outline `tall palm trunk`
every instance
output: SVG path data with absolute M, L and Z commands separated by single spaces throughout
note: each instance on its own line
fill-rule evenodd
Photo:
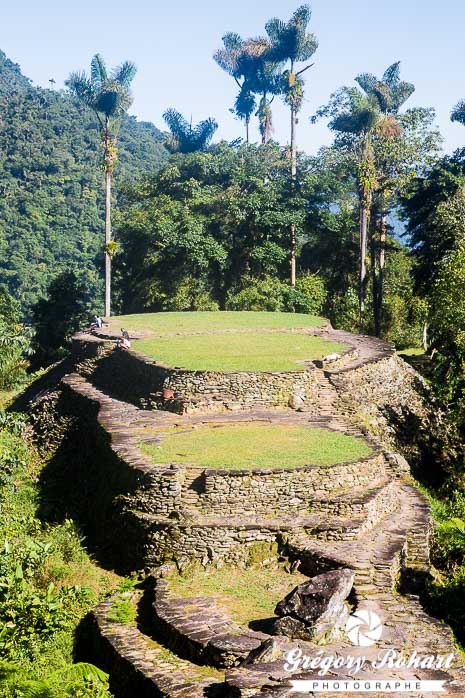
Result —
M 245 120 L 246 134 L 246 143 L 249 144 L 249 132 L 250 120 L 250 116 L 247 116 Z
M 379 253 L 379 268 L 377 284 L 377 291 L 375 311 L 375 334 L 379 337 L 381 333 L 381 325 L 384 290 L 384 280 L 385 258 L 387 223 L 387 216 L 383 201 L 381 207 L 379 231 L 380 248 Z
M 367 276 L 366 262 L 367 240 L 367 236 L 369 215 L 369 211 L 366 205 L 366 192 L 362 189 L 361 193 L 360 214 L 360 258 L 359 281 L 359 330 L 360 334 L 363 334 L 364 323 L 365 303 L 366 275 Z
M 367 268 L 366 264 L 368 232 L 372 202 L 373 192 L 376 181 L 376 173 L 374 167 L 374 163 L 370 137 L 370 132 L 364 134 L 362 145 L 361 158 L 359 165 L 359 184 L 360 218 L 359 224 L 360 230 L 360 260 L 359 283 L 359 333 L 363 334 L 364 325 L 365 303 L 367 276 Z
M 111 310 L 111 256 L 109 252 L 109 244 L 111 241 L 111 185 L 112 175 L 108 170 L 106 173 L 106 186 L 105 209 L 105 316 L 110 318 Z
M 112 237 L 111 220 L 111 195 L 112 175 L 114 164 L 114 156 L 112 139 L 107 124 L 104 130 L 103 144 L 104 148 L 105 189 L 105 316 L 110 318 L 111 312 L 111 260 L 110 245 Z
M 291 137 L 290 141 L 291 155 L 291 177 L 292 189 L 295 190 L 297 171 L 297 150 L 296 137 L 297 111 L 296 107 L 292 103 L 291 108 Z M 292 223 L 290 231 L 291 285 L 296 286 L 296 249 L 297 245 L 296 236 L 296 228 L 295 223 Z M 294 65 L 291 61 L 291 74 L 294 75 Z

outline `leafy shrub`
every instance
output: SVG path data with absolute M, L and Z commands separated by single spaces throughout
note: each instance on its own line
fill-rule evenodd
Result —
M 79 533 L 72 521 L 46 527 L 37 517 L 37 494 L 35 483 L 39 461 L 38 455 L 26 443 L 22 435 L 24 420 L 16 415 L 2 414 L 2 423 L 11 430 L 0 429 L 0 467 L 9 485 L 0 487 L 0 571 L 0 696 L 7 698 L 25 698 L 29 696 L 46 696 L 53 698 L 110 698 L 107 688 L 106 675 L 90 665 L 72 665 L 73 634 L 78 622 L 100 598 L 114 587 L 116 580 L 112 574 L 100 570 L 91 563 L 80 543 Z
M 24 673 L 22 668 L 10 663 L 1 663 L 0 668 L 0 687 L 5 698 L 63 698 L 70 695 L 74 698 L 111 698 L 108 689 L 108 675 L 93 665 L 86 663 L 77 663 L 50 673 L 46 678 L 39 679 L 31 672 Z
M 0 286 L 0 390 L 6 390 L 16 387 L 26 380 L 27 357 L 31 355 L 31 346 L 32 330 L 20 322 L 21 315 L 19 302 L 13 299 L 4 288 Z
M 296 279 L 296 287 L 287 287 L 285 294 L 285 310 L 316 315 L 322 314 L 321 313 L 327 298 L 327 291 L 325 281 L 321 276 L 310 274 L 306 274 Z
M 165 297 L 162 303 L 162 309 L 166 311 L 215 311 L 220 309 L 218 304 L 196 279 L 184 279 L 179 283 L 174 294 Z
M 288 286 L 272 276 L 267 276 L 260 279 L 248 277 L 244 279 L 242 288 L 228 293 L 226 304 L 226 310 L 244 311 L 283 311 L 285 308 L 285 296 Z
M 356 290 L 351 288 L 345 294 L 337 296 L 333 299 L 332 305 L 331 320 L 333 324 L 336 328 L 357 333 L 359 322 L 359 298 Z M 366 312 L 368 317 L 369 311 Z
M 133 604 L 129 598 L 120 597 L 114 600 L 108 614 L 109 620 L 116 623 L 129 624 L 135 620 L 136 612 Z
M 6 430 L 12 434 L 19 436 L 23 433 L 28 421 L 28 417 L 24 414 L 20 413 L 8 413 L 0 409 L 0 430 Z

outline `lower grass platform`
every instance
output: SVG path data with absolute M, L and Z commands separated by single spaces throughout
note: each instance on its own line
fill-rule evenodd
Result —
M 186 463 L 207 468 L 235 469 L 274 468 L 285 468 L 302 467 L 308 465 L 330 465 L 356 460 L 368 456 L 372 450 L 362 439 L 329 430 L 300 425 L 281 423 L 246 423 L 186 425 L 151 431 L 151 443 L 141 442 L 139 447 L 151 457 L 154 463 Z

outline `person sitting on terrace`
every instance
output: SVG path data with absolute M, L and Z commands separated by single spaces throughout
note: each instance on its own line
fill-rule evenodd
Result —
M 92 322 L 90 326 L 84 330 L 85 333 L 89 333 L 97 329 L 101 329 L 103 326 L 103 321 L 101 317 L 96 315 L 95 315 Z
M 131 348 L 131 344 L 128 331 L 123 328 L 121 328 L 121 337 L 118 343 L 119 347 L 123 349 L 129 349 Z

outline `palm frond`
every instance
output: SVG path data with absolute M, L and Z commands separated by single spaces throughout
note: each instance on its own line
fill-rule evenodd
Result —
M 384 73 L 382 77 L 382 82 L 386 83 L 391 89 L 397 86 L 400 80 L 400 61 L 397 61 L 388 67 Z
M 312 14 L 311 8 L 309 4 L 304 4 L 297 8 L 292 17 L 292 22 L 296 24 L 301 24 L 305 26 L 305 27 L 309 24 Z
M 227 32 L 222 38 L 225 49 L 233 50 L 237 50 L 241 48 L 243 44 L 243 41 L 239 34 L 232 32 Z
M 117 82 L 122 86 L 128 90 L 137 72 L 137 67 L 132 61 L 126 61 L 112 71 L 111 81 Z
M 123 63 L 112 71 L 109 77 L 103 58 L 99 53 L 92 58 L 90 76 L 89 78 L 84 71 L 71 73 L 68 79 L 65 83 L 81 102 L 93 110 L 104 128 L 104 120 L 102 116 L 107 120 L 113 120 L 116 129 L 123 113 L 132 105 L 132 96 L 129 88 L 136 71 L 135 65 L 130 60 Z
M 376 98 L 378 102 L 380 108 L 382 112 L 386 113 L 392 111 L 394 107 L 394 102 L 392 92 L 389 87 L 385 83 L 381 82 L 377 82 L 372 89 L 372 93 Z
M 165 122 L 173 135 L 178 136 L 183 134 L 190 129 L 190 125 L 187 121 L 182 115 L 182 114 L 173 108 L 169 108 L 162 115 Z
M 451 121 L 460 123 L 465 125 L 465 100 L 460 100 L 453 109 L 451 113 Z
M 234 112 L 240 119 L 245 120 L 251 117 L 253 113 L 256 106 L 256 100 L 254 94 L 248 89 L 247 84 L 243 85 L 236 98 Z
M 95 97 L 95 93 L 91 82 L 83 70 L 80 72 L 72 72 L 64 83 L 76 97 L 87 106 L 94 109 Z
M 381 115 L 377 120 L 376 124 L 375 129 L 377 135 L 383 138 L 391 139 L 400 137 L 402 135 L 403 131 L 402 125 L 399 122 L 393 115 Z
M 76 682 L 88 680 L 94 680 L 104 683 L 108 682 L 109 675 L 96 666 L 89 663 L 81 662 L 70 665 L 53 673 L 50 678 L 52 680 L 59 680 L 64 684 L 68 684 L 72 682 Z
M 409 98 L 413 94 L 415 90 L 415 86 L 411 83 L 406 82 L 402 81 L 397 84 L 395 88 L 392 88 L 392 92 L 395 110 L 397 111 Z
M 193 130 L 194 137 L 200 147 L 199 149 L 203 149 L 211 140 L 214 134 L 218 128 L 218 124 L 215 119 L 209 118 L 200 122 L 199 122 Z
M 218 126 L 217 122 L 212 118 L 207 119 L 198 123 L 195 127 L 184 118 L 182 114 L 173 108 L 169 108 L 163 115 L 165 122 L 170 130 L 170 133 L 167 138 L 166 145 L 171 152 L 176 152 L 189 153 L 205 149 L 210 142 Z
M 278 42 L 280 39 L 286 28 L 286 24 L 280 19 L 275 17 L 269 20 L 265 25 L 265 29 L 268 35 L 273 42 Z
M 97 54 L 92 57 L 91 64 L 90 79 L 94 89 L 98 89 L 107 81 L 108 77 L 106 65 L 104 60 L 101 54 Z
M 357 76 L 356 76 L 355 80 L 360 86 L 366 94 L 370 93 L 378 82 L 377 77 L 370 73 L 363 73 Z
M 307 30 L 311 17 L 311 10 L 309 5 L 302 5 L 295 11 L 290 20 L 286 23 L 276 18 L 269 20 L 265 26 L 266 31 L 271 41 L 272 45 L 270 52 L 270 57 L 277 62 L 281 62 L 286 60 L 299 61 L 308 60 L 318 47 L 318 43 L 315 36 L 311 34 L 307 34 Z

